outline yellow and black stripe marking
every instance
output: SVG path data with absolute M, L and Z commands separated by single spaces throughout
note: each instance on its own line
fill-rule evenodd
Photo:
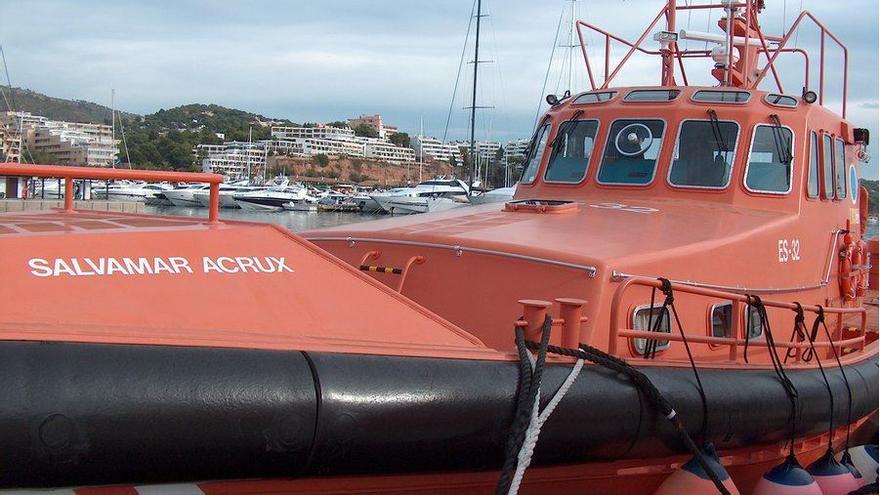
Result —
M 358 268 L 362 271 L 365 271 L 381 273 L 396 274 L 402 274 L 403 270 L 402 268 L 387 267 L 383 266 L 367 265 L 362 265 Z

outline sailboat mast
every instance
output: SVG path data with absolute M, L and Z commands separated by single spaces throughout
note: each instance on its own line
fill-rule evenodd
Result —
M 114 149 L 116 145 L 115 138 L 115 119 L 116 115 L 115 106 L 115 89 L 111 88 L 111 145 Z M 115 168 L 116 162 L 115 157 L 111 156 L 111 164 L 112 168 Z
M 569 64 L 568 71 L 568 85 L 567 89 L 572 92 L 574 92 L 573 76 L 574 70 L 573 66 L 575 55 L 574 33 L 575 29 L 575 23 L 577 22 L 576 13 L 576 0 L 570 0 L 570 13 L 571 17 L 569 25 L 569 36 L 568 45 L 569 51 L 568 60 Z
M 470 198 L 476 171 L 476 154 L 475 131 L 475 118 L 477 106 L 476 102 L 477 96 L 478 73 L 479 61 L 479 49 L 481 18 L 481 0 L 477 0 L 476 22 L 474 58 L 472 97 L 470 127 L 470 143 L 471 169 L 469 173 L 469 181 L 467 195 Z
M 419 184 L 423 181 L 422 175 L 423 165 L 423 138 L 424 134 L 423 125 L 423 117 L 420 117 L 420 123 L 419 140 L 420 144 L 419 149 Z

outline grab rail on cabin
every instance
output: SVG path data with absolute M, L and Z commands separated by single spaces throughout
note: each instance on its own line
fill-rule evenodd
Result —
M 808 11 L 802 11 L 789 28 L 782 36 L 763 35 L 757 14 L 762 8 L 757 0 L 748 0 L 702 4 L 692 3 L 681 5 L 675 0 L 669 0 L 634 42 L 612 33 L 586 21 L 580 20 L 575 23 L 577 35 L 591 90 L 606 89 L 635 53 L 660 57 L 662 61 L 661 86 L 678 86 L 675 76 L 676 65 L 685 87 L 689 85 L 684 59 L 713 58 L 712 50 L 679 48 L 679 33 L 676 26 L 676 15 L 678 11 L 687 11 L 720 9 L 728 15 L 735 10 L 742 9 L 743 15 L 736 14 L 736 19 L 744 24 L 745 36 L 735 35 L 731 29 L 724 35 L 725 42 L 732 46 L 748 46 L 752 48 L 742 50 L 739 66 L 744 68 L 734 81 L 733 70 L 738 61 L 734 57 L 734 49 L 727 50 L 727 59 L 722 82 L 724 86 L 735 86 L 756 90 L 767 74 L 771 73 L 779 93 L 785 93 L 781 79 L 775 63 L 780 54 L 796 54 L 804 57 L 804 81 L 800 89 L 804 91 L 810 90 L 810 54 L 802 48 L 786 46 L 805 20 L 812 21 L 819 31 L 820 37 L 818 72 L 818 101 L 821 106 L 825 102 L 826 45 L 829 37 L 842 51 L 842 117 L 846 119 L 848 76 L 848 50 L 845 44 L 824 25 L 818 18 Z M 587 50 L 584 29 L 604 37 L 604 78 L 597 83 Z M 655 38 L 662 46 L 658 49 L 645 48 L 644 44 L 651 32 L 662 19 L 666 21 L 665 31 L 659 32 L 669 37 L 661 39 Z M 624 45 L 628 49 L 615 65 L 611 66 L 612 53 L 611 46 L 612 41 Z M 762 55 L 766 64 L 759 68 L 758 63 Z
M 219 223 L 219 187 L 223 180 L 223 176 L 219 174 L 167 171 L 128 169 L 130 170 L 85 167 L 50 165 L 36 165 L 13 163 L 0 163 L 0 176 L 23 177 L 64 178 L 64 212 L 74 212 L 74 179 L 117 180 L 141 180 L 149 182 L 191 182 L 206 183 L 210 185 L 209 211 L 208 219 L 210 223 Z
M 622 313 L 623 296 L 631 286 L 638 286 L 661 290 L 664 284 L 658 279 L 643 277 L 630 277 L 621 282 L 612 298 L 608 352 L 613 355 L 619 355 L 619 338 L 658 340 L 680 342 L 684 340 L 681 336 L 671 331 L 658 336 L 657 332 L 630 329 L 622 326 L 620 320 Z M 734 333 L 742 326 L 742 318 L 749 300 L 748 295 L 671 282 L 672 291 L 711 298 L 730 301 L 732 306 L 730 327 Z M 829 348 L 829 355 L 832 346 L 837 349 L 856 347 L 860 350 L 864 348 L 866 342 L 867 312 L 865 308 L 845 307 L 822 307 L 823 313 L 836 315 L 841 337 L 843 335 L 842 326 L 843 316 L 849 314 L 861 314 L 860 327 L 856 337 L 838 339 L 830 341 L 817 340 L 812 344 L 818 348 Z M 756 342 L 760 337 L 748 339 L 733 337 L 716 337 L 705 334 L 688 334 L 685 328 L 687 342 L 715 346 L 729 346 L 728 359 L 732 362 L 739 361 L 739 348 Z M 763 305 L 768 308 L 796 311 L 798 307 L 795 303 L 762 299 Z M 804 341 L 796 341 L 788 342 L 777 340 L 775 346 L 784 349 L 808 349 L 811 343 Z M 815 305 L 802 305 L 803 311 L 818 314 L 821 308 Z

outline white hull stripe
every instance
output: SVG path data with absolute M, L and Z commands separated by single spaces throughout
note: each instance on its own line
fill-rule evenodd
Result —
M 143 495 L 204 495 L 204 493 L 196 484 L 164 484 L 162 485 L 152 485 L 138 486 L 134 487 L 138 494 Z
M 129 487 L 128 490 L 132 489 L 140 495 L 205 495 L 205 492 L 198 487 L 198 485 L 189 483 L 191 484 L 164 484 Z M 77 489 L 69 488 L 61 489 L 20 489 L 0 490 L 0 495 L 77 495 Z M 117 487 L 112 487 L 98 488 L 108 490 L 108 493 L 114 493 L 114 488 L 120 489 L 120 494 L 126 488 L 122 486 Z

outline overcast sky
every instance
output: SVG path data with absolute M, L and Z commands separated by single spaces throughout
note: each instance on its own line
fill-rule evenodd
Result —
M 142 114 L 187 103 L 214 103 L 296 121 L 330 121 L 368 113 L 382 113 L 388 122 L 416 134 L 423 120 L 426 134 L 443 135 L 473 0 L 339 0 L 278 2 L 201 0 L 135 2 L 96 0 L 87 2 L 6 0 L 0 20 L 0 40 L 5 50 L 13 84 L 55 96 L 109 104 L 111 88 L 116 88 L 118 108 Z M 482 110 L 477 128 L 481 138 L 507 139 L 527 136 L 532 128 L 564 0 L 482 0 L 487 17 L 482 32 L 483 58 L 495 62 L 482 66 L 479 105 L 494 106 L 494 110 Z M 872 129 L 875 143 L 880 140 L 878 121 L 878 0 L 846 0 L 847 9 L 839 8 L 840 3 L 817 0 L 769 0 L 761 24 L 773 35 L 792 22 L 800 3 L 816 14 L 850 47 L 849 119 Z M 579 16 L 633 40 L 663 4 L 659 0 L 579 0 Z M 466 136 L 470 72 L 463 73 L 448 132 L 452 139 Z M 656 62 L 636 59 L 630 71 L 621 74 L 618 83 L 656 83 Z M 563 49 L 557 49 L 548 91 L 564 90 L 568 86 Z M 791 62 L 783 70 L 787 93 L 799 94 L 803 79 L 803 67 Z M 708 16 L 679 14 L 679 28 L 707 30 Z M 689 72 L 692 81 L 711 83 L 707 67 L 694 66 Z M 799 36 L 799 46 L 815 45 L 816 30 L 806 28 Z M 586 89 L 582 62 L 575 64 L 575 90 Z M 601 38 L 587 37 L 593 57 L 600 55 Z M 874 160 L 866 174 L 877 176 L 877 144 L 872 145 Z M 829 101 L 840 83 L 828 81 Z M 562 44 L 566 44 L 567 28 L 562 28 Z M 828 63 L 840 63 L 831 53 Z

